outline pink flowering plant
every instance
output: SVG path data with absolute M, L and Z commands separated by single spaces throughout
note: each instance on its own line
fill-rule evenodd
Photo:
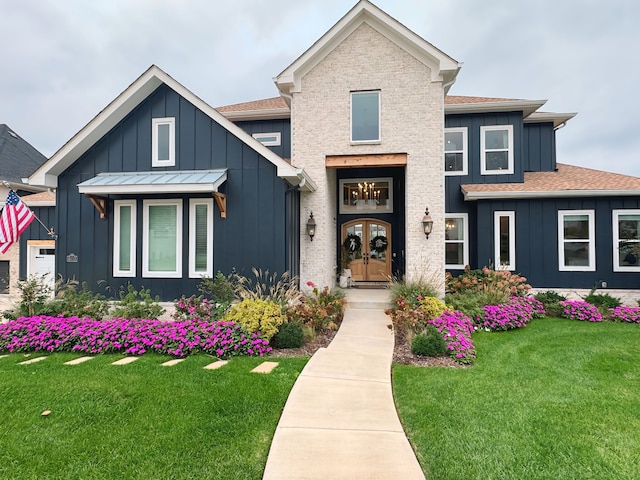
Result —
M 526 297 L 512 296 L 507 302 L 496 305 L 488 305 L 484 306 L 484 316 L 480 326 L 487 330 L 494 331 L 504 331 L 518 328 L 525 327 L 528 322 L 534 318 L 544 317 L 545 311 L 541 302 L 532 297 Z
M 609 313 L 611 320 L 619 322 L 634 323 L 640 323 L 640 307 L 620 306 L 613 308 L 609 309 Z
M 563 309 L 561 316 L 572 320 L 595 322 L 601 322 L 603 319 L 601 312 L 597 307 L 583 300 L 566 300 L 566 301 L 559 302 Z
M 33 316 L 20 318 L 0 325 L 0 351 L 17 352 L 29 352 L 34 351 L 55 352 L 68 351 L 94 354 L 107 353 L 121 353 L 129 355 L 139 355 L 149 352 L 171 355 L 177 357 L 183 357 L 196 353 L 206 353 L 222 358 L 240 355 L 255 356 L 263 356 L 271 351 L 267 340 L 258 332 L 250 334 L 240 325 L 234 322 L 212 321 L 193 319 L 165 322 L 157 320 L 116 318 L 108 320 L 94 320 L 86 318 L 68 317 Z
M 476 357 L 476 351 L 471 336 L 474 330 L 473 322 L 471 318 L 462 312 L 445 310 L 441 315 L 428 321 L 429 324 L 434 325 L 444 338 L 451 357 L 457 362 L 463 364 L 472 364 Z

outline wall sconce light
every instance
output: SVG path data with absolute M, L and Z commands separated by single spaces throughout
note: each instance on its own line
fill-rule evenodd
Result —
M 430 234 L 431 234 L 433 226 L 433 221 L 429 213 L 428 207 L 426 207 L 425 212 L 425 214 L 422 220 L 422 224 L 425 235 L 428 240 Z
M 315 236 L 316 230 L 316 223 L 313 216 L 313 215 L 312 211 L 308 220 L 306 224 L 306 229 L 307 233 L 309 236 L 311 241 L 313 241 L 313 237 Z

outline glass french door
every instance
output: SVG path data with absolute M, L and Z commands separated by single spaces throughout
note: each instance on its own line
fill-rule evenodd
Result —
M 341 241 L 342 247 L 342 255 L 347 256 L 347 268 L 351 269 L 352 281 L 388 281 L 391 273 L 391 227 L 389 223 L 374 219 L 357 219 L 343 224 Z

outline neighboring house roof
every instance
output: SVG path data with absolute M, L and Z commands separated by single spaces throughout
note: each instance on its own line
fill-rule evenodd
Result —
M 289 66 L 274 79 L 277 87 L 285 97 L 292 93 L 301 91 L 301 79 L 328 55 L 352 33 L 364 23 L 370 26 L 418 60 L 430 68 L 432 81 L 443 83 L 443 87 L 446 93 L 454 81 L 462 65 L 412 31 L 367 0 L 361 0 L 327 32 Z
M 552 122 L 556 128 L 574 117 L 576 113 L 549 113 L 536 111 L 547 101 L 543 100 L 531 100 L 466 96 L 460 96 L 446 95 L 445 100 L 445 113 L 472 113 L 522 110 L 525 118 L 525 123 L 531 123 Z M 283 96 L 264 99 L 224 106 L 215 108 L 227 118 L 233 120 L 290 118 L 290 109 Z
M 25 189 L 25 185 L 21 180 L 27 177 L 32 173 L 46 161 L 46 157 L 18 135 L 5 124 L 0 124 L 0 181 L 6 181 L 12 184 L 13 188 Z
M 21 199 L 25 204 L 31 207 L 44 206 L 55 206 L 56 201 L 56 197 L 54 192 L 49 191 L 45 191 L 34 194 L 22 196 Z
M 291 165 L 229 120 L 155 65 L 153 65 L 138 78 L 48 160 L 29 177 L 29 185 L 42 185 L 54 189 L 57 185 L 57 176 L 70 166 L 139 105 L 154 91 L 161 85 L 165 84 L 199 109 L 237 138 L 276 166 L 278 176 L 303 189 L 311 191 L 316 190 L 316 185 L 303 169 Z
M 564 164 L 557 164 L 557 170 L 548 172 L 524 172 L 524 183 L 468 184 L 460 185 L 465 200 L 536 198 L 545 198 L 599 196 L 640 196 L 640 178 L 632 176 L 596 170 Z

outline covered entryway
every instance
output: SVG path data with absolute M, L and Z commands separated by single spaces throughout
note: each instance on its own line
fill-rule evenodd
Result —
M 391 224 L 377 219 L 369 218 L 362 218 L 347 222 L 342 225 L 342 233 L 341 240 L 343 252 L 347 259 L 347 266 L 351 271 L 352 281 L 388 281 L 391 275 L 391 258 L 389 254 L 391 250 Z

